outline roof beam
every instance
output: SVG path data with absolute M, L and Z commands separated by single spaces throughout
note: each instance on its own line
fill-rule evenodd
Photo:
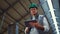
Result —
M 22 18 L 20 20 L 16 20 L 19 21 L 23 18 L 26 16 L 22 16 L 13 6 L 14 5 L 10 5 L 10 2 L 9 4 L 7 0 L 6 2 L 18 13 Z M 16 2 L 19 2 L 22 6 L 28 13 L 26 15 L 29 13 L 28 10 L 27 11 L 25 7 L 19 0 Z M 15 3 L 14 4 L 15 6 Z
M 17 20 L 13 18 L 10 14 L 6 12 L 8 16 L 12 18 L 13 20 L 17 21 Z M 19 25 L 20 23 L 23 27 L 24 25 L 23 26 L 20 22 Z
M 22 1 L 19 1 L 19 2 L 26 11 L 28 14 L 28 11 L 25 6 L 20 2 Z
M 14 19 L 11 15 L 6 12 L 8 16 L 9 16 L 16 21 L 16 19 Z M 25 26 L 20 23 L 18 24 L 20 24 L 25 27 Z M 6 31 L 7 31 L 7 30 L 6 29 Z M 5 31 L 4 30 L 4 32 L 5 32 Z
M 7 15 L 16 21 L 16 19 L 14 19 L 7 11 L 6 13 Z
M 4 1 L 10 6 L 22 17 L 23 17 L 13 6 L 18 2 L 20 1 L 18 0 L 12 5 L 6 0 Z
M 5 2 L 9 4 L 13 9 L 13 7 L 18 1 L 12 5 L 10 5 L 10 3 L 8 3 L 9 2 L 5 0 Z M 6 14 L 16 21 L 18 21 L 12 17 L 7 11 Z M 16 12 L 19 12 L 16 10 L 15 8 Z M 7 8 L 7 10 L 8 10 L 8 9 Z M 22 24 L 21 23 L 21 25 L 22 25 Z
M 14 20 L 17 21 L 17 20 L 12 17 L 7 11 L 6 14 Z M 24 25 L 23 26 L 20 22 L 19 25 L 20 23 L 23 27 Z
M 31 3 L 32 3 L 31 0 L 28 1 Z

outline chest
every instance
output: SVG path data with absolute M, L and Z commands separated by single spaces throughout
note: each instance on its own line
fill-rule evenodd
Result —
M 39 24 L 43 25 L 43 17 L 45 17 L 40 15 L 37 17 L 32 17 L 31 21 L 32 20 L 37 20 Z

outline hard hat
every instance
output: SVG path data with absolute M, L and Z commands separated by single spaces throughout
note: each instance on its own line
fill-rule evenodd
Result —
M 37 8 L 37 4 L 33 3 L 32 2 L 29 6 L 29 10 L 31 8 Z

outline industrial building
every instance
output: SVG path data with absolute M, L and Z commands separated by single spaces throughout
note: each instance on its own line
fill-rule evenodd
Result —
M 46 34 L 60 34 L 60 0 L 0 0 L 0 34 L 25 34 L 24 31 L 26 26 L 25 25 L 24 21 L 30 17 L 29 8 L 29 4 L 32 3 L 36 3 L 38 6 L 38 13 L 42 15 L 45 15 L 48 21 L 50 29 L 48 33 Z

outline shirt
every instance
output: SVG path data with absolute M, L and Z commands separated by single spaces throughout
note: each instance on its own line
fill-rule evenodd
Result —
M 29 34 L 47 34 L 47 33 L 49 30 L 49 25 L 47 21 L 46 17 L 43 17 L 42 21 L 43 20 L 43 24 L 42 22 L 44 29 L 44 31 L 39 30 L 34 27 L 32 27 Z M 41 16 L 39 17 L 37 17 L 39 22 L 41 25 L 41 21 L 38 19 L 41 19 L 40 17 L 42 17 L 44 15 L 38 15 Z M 35 20 L 36 19 L 35 16 L 32 16 L 32 20 Z M 25 33 L 26 33 L 26 32 L 25 31 Z
M 49 25 L 46 18 L 44 16 L 43 18 L 43 24 L 42 24 L 44 27 L 44 31 L 39 30 L 34 27 L 31 28 L 30 33 L 31 34 L 48 34 L 46 32 L 50 31 L 49 30 Z M 39 15 L 40 17 L 38 17 L 38 18 L 39 24 L 41 21 L 39 19 L 41 19 L 39 18 L 43 16 L 44 15 Z M 32 18 L 32 20 L 35 20 L 36 19 L 34 15 Z

